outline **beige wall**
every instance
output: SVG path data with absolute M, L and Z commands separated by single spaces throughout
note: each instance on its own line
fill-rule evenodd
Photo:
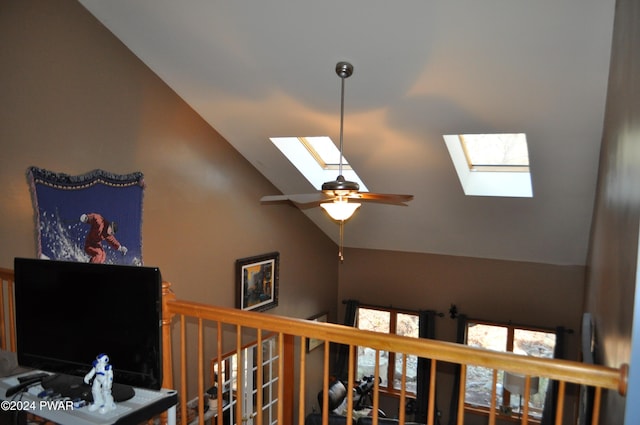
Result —
M 640 33 L 637 26 L 640 21 L 640 9 L 636 0 L 617 0 L 606 112 L 599 173 L 599 182 L 589 258 L 585 310 L 594 314 L 597 343 L 597 362 L 613 366 L 631 362 L 633 368 L 635 359 L 631 359 L 631 342 L 638 249 L 638 221 L 640 217 L 640 143 L 638 137 L 640 133 L 640 87 L 638 83 L 640 72 Z M 608 418 L 607 424 L 622 424 L 626 398 L 609 392 L 603 416 Z
M 146 184 L 143 217 L 143 256 L 145 264 L 159 266 L 180 297 L 233 307 L 235 300 L 234 263 L 236 259 L 273 251 L 281 253 L 280 306 L 273 312 L 298 317 L 306 317 L 333 306 L 337 289 L 336 245 L 296 209 L 288 206 L 262 206 L 259 201 L 261 195 L 277 191 L 218 134 L 84 9 L 74 1 L 12 1 L 3 1 L 0 11 L 0 43 L 3 65 L 0 69 L 2 100 L 0 104 L 0 183 L 3 195 L 0 204 L 0 266 L 11 267 L 14 256 L 33 257 L 36 253 L 33 207 L 25 174 L 28 166 L 36 166 L 62 173 L 79 174 L 98 168 L 117 173 L 143 172 Z
M 552 328 L 563 326 L 574 332 L 566 334 L 567 356 L 577 361 L 579 354 L 579 332 L 581 318 L 585 268 L 580 266 L 558 266 L 542 264 L 439 255 L 355 249 L 346 249 L 344 262 L 340 267 L 340 285 L 338 293 L 339 311 L 343 311 L 342 300 L 356 299 L 363 303 L 398 307 L 416 310 L 434 310 L 444 315 L 436 319 L 436 339 L 455 342 L 457 321 L 450 318 L 448 312 L 451 305 L 455 304 L 459 313 L 464 314 L 471 318 Z M 453 367 L 441 363 L 438 370 L 437 408 L 442 412 L 442 423 L 447 423 L 449 416 L 449 400 L 452 389 Z M 576 400 L 571 393 L 566 410 L 569 417 L 576 411 Z M 471 424 L 485 424 L 486 417 L 470 415 L 466 420 Z M 397 411 L 397 405 L 388 400 L 384 400 L 384 409 L 387 414 Z
M 31 165 L 75 175 L 99 168 L 118 173 L 143 171 L 147 186 L 144 199 L 143 250 L 145 264 L 159 266 L 179 297 L 220 305 L 234 306 L 234 260 L 274 250 L 281 252 L 281 306 L 270 312 L 304 318 L 328 309 L 332 318 L 342 318 L 342 299 L 356 298 L 364 302 L 446 312 L 452 303 L 470 317 L 548 326 L 562 325 L 578 330 L 583 296 L 584 268 L 404 253 L 347 249 L 344 264 L 336 264 L 336 246 L 296 209 L 288 206 L 260 206 L 259 196 L 276 191 L 248 162 L 75 1 L 5 0 L 0 4 L 0 145 L 0 194 L 0 266 L 11 267 L 14 256 L 34 256 L 36 252 L 33 209 L 24 172 Z M 632 135 L 638 134 L 637 83 L 631 91 L 631 81 L 638 73 L 637 33 L 631 31 L 640 14 L 630 1 L 618 1 L 625 10 L 626 21 L 618 15 L 601 179 L 586 306 L 596 314 L 605 363 L 615 365 L 628 359 L 638 226 L 638 152 Z M 446 316 L 438 320 L 437 336 L 442 339 L 453 340 L 455 322 Z M 613 398 L 611 411 L 625 401 Z M 569 338 L 570 346 L 576 347 L 576 335 Z
M 146 265 L 158 265 L 179 298 L 226 306 L 235 305 L 235 259 L 273 251 L 280 251 L 280 304 L 269 313 L 305 318 L 330 309 L 333 316 L 338 282 L 336 262 L 336 245 L 298 210 L 289 206 L 262 206 L 259 201 L 261 195 L 277 192 L 257 171 L 76 1 L 6 0 L 0 3 L 0 141 L 1 145 L 0 162 L 0 266 L 12 268 L 15 256 L 32 257 L 36 255 L 34 214 L 25 173 L 30 165 L 74 175 L 99 168 L 116 173 L 144 172 L 146 183 L 143 218 L 143 258 Z
M 446 316 L 438 319 L 436 326 L 436 335 L 439 340 L 455 341 L 455 321 L 450 319 L 448 311 L 452 304 L 456 304 L 458 312 L 471 318 L 538 326 L 553 329 L 557 326 L 564 326 L 577 332 L 580 325 L 582 309 L 584 266 L 558 266 L 542 264 L 439 255 L 355 249 L 346 249 L 345 261 L 340 267 L 339 306 L 345 299 L 356 299 L 363 303 L 394 306 L 417 310 L 434 310 Z M 575 359 L 578 355 L 576 346 L 578 338 L 573 334 L 566 340 L 572 349 L 570 356 Z

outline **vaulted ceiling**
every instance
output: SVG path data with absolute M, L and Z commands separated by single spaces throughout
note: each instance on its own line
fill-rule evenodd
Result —
M 355 72 L 345 83 L 344 153 L 372 192 L 413 194 L 416 198 L 405 207 L 366 203 L 345 226 L 345 246 L 576 265 L 586 262 L 604 116 L 615 0 L 508 0 L 353 0 L 349 1 L 235 0 L 79 0 L 93 14 L 283 193 L 305 193 L 315 190 L 268 139 L 275 136 L 328 136 L 339 141 L 340 81 L 334 70 L 337 61 L 352 62 Z M 530 198 L 505 198 L 465 196 L 443 140 L 444 134 L 525 132 L 528 138 L 534 196 Z M 329 236 L 337 241 L 339 227 L 318 208 L 303 210 Z

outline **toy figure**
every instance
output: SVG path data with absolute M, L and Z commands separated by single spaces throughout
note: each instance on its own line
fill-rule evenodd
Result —
M 93 377 L 92 390 L 93 402 L 89 407 L 90 412 L 99 409 L 100 414 L 116 408 L 111 391 L 113 382 L 113 371 L 109 361 L 109 357 L 104 353 L 98 355 L 92 364 L 92 369 L 84 376 L 84 381 L 87 385 Z

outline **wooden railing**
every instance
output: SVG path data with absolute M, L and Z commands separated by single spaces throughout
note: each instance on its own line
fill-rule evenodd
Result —
M 0 268 L 0 349 L 16 352 L 16 347 L 14 303 L 14 273 L 12 269 Z
M 217 358 L 219 371 L 227 351 L 223 347 L 230 342 L 224 338 L 232 328 L 234 335 L 231 342 L 239 359 L 246 344 L 243 338 L 248 334 L 261 347 L 263 339 L 275 333 L 278 341 L 277 424 L 304 424 L 306 415 L 305 404 L 307 358 L 306 349 L 298 349 L 296 357 L 294 346 L 305 347 L 309 338 L 324 341 L 324 352 L 322 358 L 322 388 L 329 388 L 330 343 L 348 346 L 349 359 L 348 388 L 354 388 L 355 370 L 355 351 L 358 346 L 366 346 L 379 352 L 392 351 L 402 356 L 404 370 L 408 355 L 431 359 L 431 372 L 428 379 L 429 391 L 426 425 L 434 425 L 436 374 L 437 364 L 446 363 L 460 365 L 457 425 L 463 425 L 466 369 L 468 365 L 482 366 L 493 370 L 493 388 L 489 413 L 489 425 L 495 424 L 497 419 L 496 395 L 498 370 L 526 375 L 524 400 L 528 399 L 530 388 L 530 376 L 545 377 L 559 382 L 555 425 L 561 425 L 563 420 L 563 407 L 568 383 L 593 387 L 592 425 L 599 423 L 601 401 L 604 391 L 615 391 L 626 394 L 628 365 L 613 368 L 570 361 L 538 358 L 485 350 L 458 344 L 432 340 L 411 338 L 360 330 L 339 325 L 284 317 L 178 300 L 172 292 L 170 283 L 163 283 L 163 388 L 180 388 L 181 425 L 186 425 L 189 382 L 189 372 L 196 372 L 195 390 L 200 395 L 212 382 L 205 382 L 206 366 L 213 358 Z M 16 351 L 14 308 L 14 275 L 12 270 L 0 268 L 1 289 L 0 294 L 0 349 Z M 374 424 L 378 422 L 379 401 L 377 379 L 379 364 L 377 360 L 372 412 Z M 176 332 L 179 343 L 178 368 L 174 371 L 173 330 L 174 321 L 180 324 Z M 253 424 L 263 424 L 261 390 L 256 393 L 257 408 Z M 324 391 L 322 402 L 323 424 L 328 424 L 328 392 Z M 347 424 L 352 422 L 353 392 L 347 391 Z M 188 344 L 187 323 L 196 325 L 196 344 Z M 204 397 L 199 397 L 197 409 L 198 423 L 203 424 Z M 404 405 L 407 397 L 403 375 L 400 396 L 400 406 Z M 242 418 L 242 398 L 235 403 L 235 418 Z M 520 423 L 526 425 L 529 421 L 526 402 Z M 263 383 L 262 368 L 257 368 L 255 379 L 258 384 Z M 405 410 L 399 409 L 399 424 L 405 424 Z M 262 350 L 257 350 L 257 364 L 262 364 Z M 244 380 L 242 369 L 238 368 L 237 382 Z M 294 398 L 299 400 L 297 413 L 292 411 Z M 223 416 L 218 414 L 217 425 L 223 425 Z M 214 346 L 210 357 L 204 348 Z M 218 411 L 222 411 L 222 398 L 219 397 Z M 222 377 L 219 373 L 218 384 L 222 388 Z M 294 370 L 298 372 L 297 382 L 294 382 Z M 213 343 L 204 336 L 215 336 Z M 195 352 L 196 361 L 188 361 Z
M 436 366 L 441 363 L 460 365 L 460 385 L 457 420 L 458 425 L 464 424 L 464 406 L 466 369 L 469 364 L 493 369 L 493 391 L 488 424 L 495 424 L 497 419 L 496 393 L 498 370 L 526 375 L 524 399 L 528 401 L 531 376 L 545 377 L 558 382 L 558 397 L 555 420 L 556 425 L 562 425 L 567 384 L 577 384 L 594 388 L 592 424 L 598 424 L 603 391 L 616 391 L 625 395 L 628 367 L 624 365 L 617 369 L 571 361 L 538 358 L 508 353 L 490 351 L 453 343 L 371 332 L 334 324 L 316 322 L 178 300 L 170 289 L 170 284 L 166 283 L 164 289 L 164 387 L 175 388 L 174 381 L 171 319 L 179 318 L 180 364 L 178 373 L 181 391 L 180 398 L 181 419 L 186 424 L 187 376 L 189 368 L 197 368 L 197 393 L 202 394 L 208 384 L 204 380 L 207 358 L 223 358 L 223 327 L 235 329 L 235 344 L 239 357 L 243 346 L 243 334 L 249 332 L 256 336 L 259 345 L 264 334 L 275 332 L 279 337 L 279 369 L 283 374 L 278 382 L 278 399 L 284 401 L 278 405 L 278 424 L 304 423 L 306 415 L 305 404 L 307 357 L 306 350 L 300 348 L 294 359 L 292 346 L 305 347 L 306 341 L 311 338 L 324 341 L 324 353 L 322 362 L 323 374 L 322 388 L 328 388 L 329 381 L 330 343 L 346 345 L 349 349 L 349 380 L 347 388 L 354 388 L 355 349 L 359 346 L 370 347 L 378 352 L 392 351 L 402 356 L 404 369 L 408 355 L 431 359 L 431 372 L 428 384 L 431 389 L 428 404 L 427 425 L 433 425 L 435 408 Z M 379 401 L 377 379 L 380 367 L 377 362 L 372 411 L 374 424 L 378 422 Z M 186 326 L 187 321 L 196 321 L 197 344 L 193 347 L 187 345 Z M 347 391 L 347 424 L 352 422 L 353 394 Z M 328 391 L 323 391 L 323 424 L 328 424 Z M 206 343 L 204 330 L 207 326 L 215 330 L 215 343 Z M 286 401 L 294 397 L 300 400 L 297 413 L 290 411 L 291 405 Z M 399 405 L 404 406 L 407 397 L 403 378 Z M 520 420 L 523 425 L 530 422 L 526 403 Z M 237 418 L 242 418 L 242 404 L 240 399 L 235 405 Z M 263 424 L 259 402 L 254 423 Z M 197 364 L 190 363 L 187 354 L 196 350 Z M 216 346 L 213 356 L 206 357 L 205 346 Z M 203 418 L 204 404 L 201 400 L 198 407 L 197 417 Z M 399 409 L 399 424 L 405 423 L 404 409 Z M 292 382 L 294 368 L 298 373 L 298 382 Z M 258 367 L 257 382 L 263 381 Z M 242 371 L 238 370 L 238 381 L 242 380 Z M 223 425 L 219 414 L 217 425 Z M 297 395 L 291 392 L 297 387 Z

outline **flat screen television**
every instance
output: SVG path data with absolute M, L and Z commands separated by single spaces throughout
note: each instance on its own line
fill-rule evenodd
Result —
M 84 376 L 90 369 L 98 354 L 107 353 L 114 371 L 114 382 L 130 386 L 158 390 L 162 384 L 161 292 L 162 280 L 159 268 L 57 261 L 40 259 L 15 258 L 14 262 L 15 280 L 15 304 L 18 365 L 66 375 Z

